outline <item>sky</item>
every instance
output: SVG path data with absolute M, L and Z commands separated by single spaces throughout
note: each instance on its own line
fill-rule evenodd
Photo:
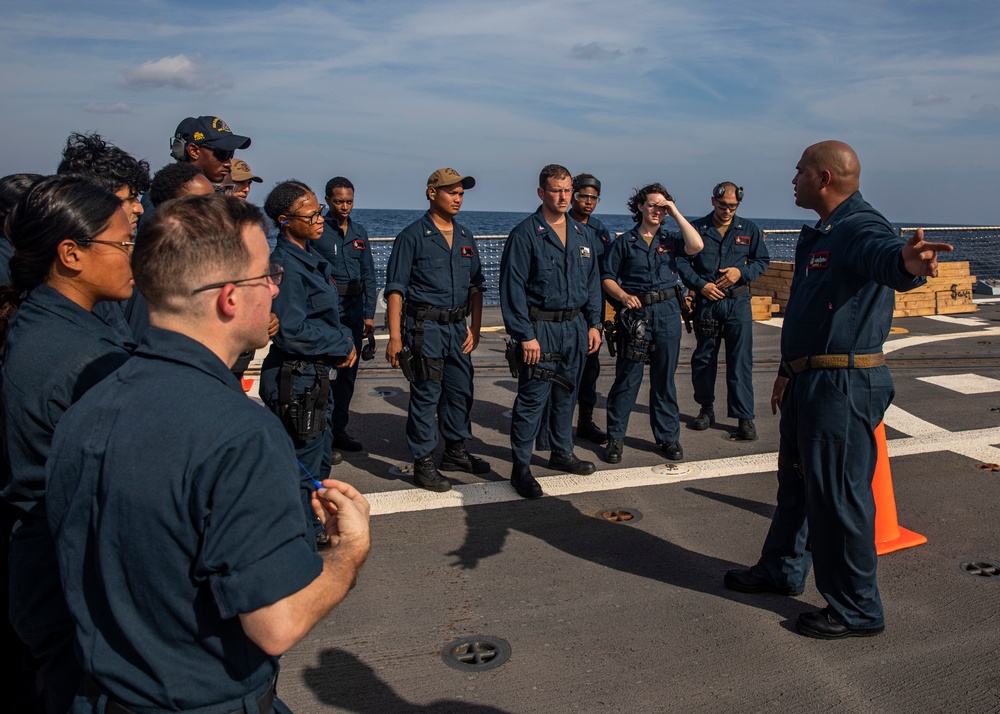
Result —
M 862 194 L 893 222 L 975 225 L 1000 225 L 1000 206 L 993 196 L 1000 182 L 1000 10 L 995 0 L 873 0 L 732 2 L 476 0 L 353 2 L 197 2 L 156 0 L 65 2 L 0 0 L 0 85 L 2 89 L 0 173 L 54 171 L 68 133 L 94 131 L 157 168 L 169 162 L 168 140 L 184 116 L 219 115 L 236 133 L 252 137 L 252 147 L 238 153 L 266 183 L 253 187 L 249 199 L 262 204 L 269 187 L 289 177 L 306 181 L 320 194 L 330 176 L 347 175 L 357 187 L 356 207 L 423 209 L 426 178 L 446 165 L 478 179 L 466 196 L 465 210 L 532 211 L 537 207 L 537 172 L 549 162 L 597 175 L 604 185 L 598 213 L 622 213 L 633 188 L 659 180 L 688 217 L 709 213 L 712 186 L 726 179 L 746 188 L 741 216 L 809 220 L 814 216 L 794 206 L 791 179 L 803 148 L 818 141 L 837 138 L 854 146 L 862 162 Z

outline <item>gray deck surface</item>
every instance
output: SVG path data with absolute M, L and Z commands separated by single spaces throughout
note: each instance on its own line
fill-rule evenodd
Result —
M 928 544 L 880 557 L 879 579 L 888 617 L 882 637 L 829 642 L 807 639 L 793 632 L 796 615 L 824 604 L 812 583 L 800 598 L 733 593 L 721 585 L 725 570 L 755 562 L 774 507 L 777 422 L 767 407 L 778 356 L 778 322 L 754 324 L 758 442 L 731 442 L 732 419 L 702 433 L 681 428 L 686 460 L 672 472 L 656 473 L 664 463 L 651 439 L 644 392 L 632 416 L 623 463 L 614 469 L 600 461 L 601 448 L 578 440 L 576 454 L 599 463 L 597 475 L 570 477 L 545 469 L 548 454 L 536 455 L 533 470 L 550 496 L 534 501 L 520 500 L 506 482 L 510 472 L 507 433 L 515 383 L 502 360 L 503 334 L 498 309 L 487 309 L 483 324 L 501 329 L 485 333 L 474 358 L 477 369 L 471 450 L 492 462 L 489 475 L 450 474 L 456 487 L 448 494 L 425 493 L 394 468 L 411 460 L 404 440 L 407 394 L 404 378 L 385 367 L 382 337 L 376 361 L 362 364 L 349 431 L 365 443 L 366 452 L 346 455 L 332 475 L 356 485 L 373 502 L 372 553 L 351 596 L 284 657 L 278 693 L 296 712 L 814 712 L 999 712 L 1000 578 L 975 578 L 960 571 L 959 562 L 977 559 L 1000 561 L 1000 475 L 979 465 L 1000 462 L 1000 304 L 983 302 L 974 316 L 900 319 L 887 347 L 898 396 L 886 419 L 899 524 L 929 537 Z M 468 673 L 446 667 L 439 654 L 446 643 L 470 635 L 492 635 L 510 642 L 513 656 L 498 669 Z M 688 362 L 695 339 L 685 333 L 677 379 L 683 421 L 695 415 Z M 995 381 L 969 382 L 968 394 L 920 379 L 974 374 Z M 597 422 L 604 426 L 603 400 L 613 380 L 613 361 L 603 349 Z M 627 524 L 606 522 L 594 514 L 621 506 L 639 510 L 642 520 Z M 719 380 L 716 412 L 724 417 L 724 380 Z

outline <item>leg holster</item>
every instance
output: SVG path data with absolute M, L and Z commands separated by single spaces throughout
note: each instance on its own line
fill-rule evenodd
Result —
M 325 431 L 327 423 L 326 415 L 330 391 L 330 382 L 329 369 L 324 363 L 298 360 L 294 361 L 290 360 L 282 363 L 279 373 L 278 399 L 274 406 L 274 411 L 282 421 L 291 435 L 301 441 L 309 441 L 319 436 Z M 304 376 L 311 366 L 315 369 L 314 382 L 296 395 L 294 387 L 296 377 Z

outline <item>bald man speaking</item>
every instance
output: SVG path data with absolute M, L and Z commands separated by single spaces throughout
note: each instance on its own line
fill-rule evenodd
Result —
M 925 276 L 937 276 L 937 252 L 953 250 L 949 244 L 924 242 L 922 229 L 904 242 L 887 220 L 863 199 L 859 191 L 860 163 L 852 147 L 838 141 L 825 141 L 808 147 L 795 167 L 795 204 L 818 213 L 816 226 L 802 228 L 796 247 L 794 275 L 781 335 L 782 360 L 771 397 L 772 413 L 781 409 L 777 505 L 758 563 L 750 568 L 728 571 L 723 582 L 731 589 L 751 593 L 771 592 L 794 597 L 803 592 L 811 561 L 815 563 L 815 582 L 828 607 L 799 615 L 796 628 L 802 635 L 822 639 L 877 635 L 884 630 L 884 615 L 876 578 L 875 507 L 871 484 L 878 454 L 874 431 L 895 394 L 882 349 L 892 321 L 895 291 L 908 291 L 925 283 Z

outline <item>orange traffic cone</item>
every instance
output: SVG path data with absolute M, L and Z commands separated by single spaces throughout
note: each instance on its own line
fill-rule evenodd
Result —
M 926 543 L 927 537 L 898 526 L 897 513 L 891 475 L 884 423 L 880 422 L 875 431 L 878 449 L 878 458 L 872 485 L 876 507 L 875 528 L 875 540 L 878 556 Z

